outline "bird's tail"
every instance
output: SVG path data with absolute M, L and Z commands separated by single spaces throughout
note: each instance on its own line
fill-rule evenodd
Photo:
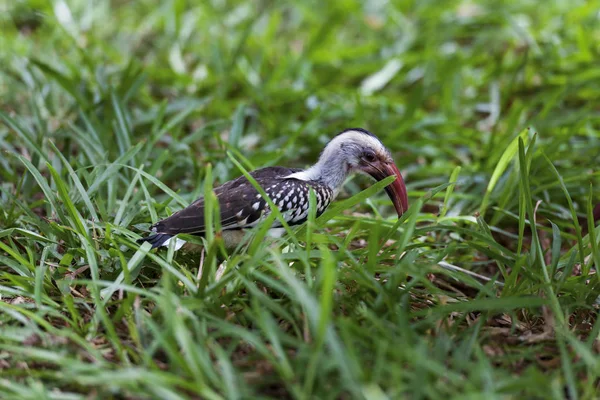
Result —
M 152 249 L 162 246 L 170 239 L 174 236 L 172 235 L 162 233 L 158 233 L 156 234 L 152 234 L 146 237 L 138 239 L 136 242 L 142 244 L 140 243 L 148 242 L 152 245 Z

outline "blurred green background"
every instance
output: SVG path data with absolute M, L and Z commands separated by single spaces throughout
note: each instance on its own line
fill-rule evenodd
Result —
M 4 314 L 0 319 L 0 389 L 6 398 L 77 398 L 87 395 L 110 398 L 247 398 L 255 396 L 305 398 L 596 398 L 600 368 L 596 301 L 600 288 L 595 272 L 600 259 L 591 208 L 600 201 L 600 2 L 571 0 L 409 1 L 233 1 L 17 0 L 0 3 L 0 290 Z M 386 195 L 373 196 L 309 228 L 315 237 L 300 235 L 286 256 L 261 245 L 230 260 L 221 284 L 214 274 L 215 259 L 205 281 L 199 277 L 198 260 L 142 251 L 132 242 L 151 223 L 201 196 L 205 177 L 221 183 L 240 175 L 227 152 L 249 169 L 272 165 L 303 167 L 315 161 L 328 139 L 348 127 L 363 127 L 375 133 L 392 151 L 408 185 L 411 204 L 422 205 L 397 226 Z M 440 260 L 506 283 L 502 286 L 439 268 Z M 348 198 L 371 184 L 366 178 L 349 181 L 341 197 Z M 534 206 L 538 233 L 530 230 Z

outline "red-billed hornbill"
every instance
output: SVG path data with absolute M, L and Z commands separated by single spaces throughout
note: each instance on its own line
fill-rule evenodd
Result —
M 378 181 L 390 176 L 396 176 L 395 180 L 385 189 L 390 197 L 399 217 L 408 209 L 407 191 L 403 179 L 388 150 L 376 136 L 364 129 L 357 128 L 343 131 L 333 138 L 326 146 L 316 164 L 306 170 L 278 167 L 269 167 L 250 172 L 252 176 L 279 209 L 290 226 L 302 224 L 307 220 L 309 207 L 309 190 L 314 189 L 316 200 L 317 216 L 323 213 L 329 204 L 335 199 L 347 177 L 353 173 L 366 173 Z M 244 229 L 250 228 L 256 225 L 270 213 L 269 205 L 250 182 L 242 176 L 214 189 L 220 208 L 221 224 L 226 247 L 235 247 L 243 237 Z M 202 236 L 205 229 L 204 206 L 204 198 L 200 198 L 187 207 L 160 221 L 151 227 L 152 234 L 137 241 L 151 243 L 153 248 L 168 245 L 171 238 L 178 234 L 192 234 Z M 281 231 L 281 223 L 276 220 L 272 227 L 273 235 Z M 179 249 L 185 242 L 178 238 L 175 248 Z

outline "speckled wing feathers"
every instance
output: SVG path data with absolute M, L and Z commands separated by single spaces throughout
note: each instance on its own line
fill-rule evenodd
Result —
M 333 193 L 329 188 L 316 182 L 307 182 L 294 179 L 285 179 L 285 177 L 301 170 L 281 167 L 268 167 L 252 172 L 251 176 L 259 183 L 266 193 L 279 208 L 287 222 L 291 225 L 296 225 L 305 222 L 308 216 L 309 192 L 310 188 L 314 189 L 317 200 L 317 215 L 321 214 L 333 198 Z M 214 189 L 220 206 L 221 225 L 224 230 L 249 228 L 256 225 L 259 221 L 270 213 L 270 209 L 267 203 L 248 180 L 243 176 L 226 183 Z M 153 232 L 174 235 L 181 233 L 201 235 L 205 230 L 204 217 L 204 199 L 200 198 L 186 208 L 159 222 L 152 227 Z M 273 227 L 280 227 L 281 223 L 277 220 Z

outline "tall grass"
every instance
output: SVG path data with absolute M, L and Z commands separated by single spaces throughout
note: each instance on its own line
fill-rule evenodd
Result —
M 8 5 L 1 18 L 0 89 L 0 390 L 1 398 L 369 398 L 596 398 L 600 372 L 598 303 L 599 227 L 592 210 L 598 202 L 600 141 L 597 1 L 540 3 L 532 1 L 428 2 L 201 2 L 163 1 L 113 2 L 18 2 Z M 380 185 L 355 177 L 326 213 L 277 240 L 264 240 L 268 225 L 259 225 L 224 263 L 218 221 L 204 240 L 204 254 L 151 250 L 134 242 L 153 223 L 210 192 L 210 188 L 255 168 L 272 165 L 305 166 L 315 161 L 326 141 L 340 129 L 363 126 L 376 133 L 391 150 L 406 178 L 412 207 L 398 222 Z

